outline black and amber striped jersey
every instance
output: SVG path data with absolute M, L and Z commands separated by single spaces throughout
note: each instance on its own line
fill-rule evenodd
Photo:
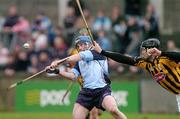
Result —
M 158 83 L 164 88 L 168 91 L 174 94 L 180 94 L 180 64 L 178 64 L 180 61 L 180 53 L 174 52 L 162 52 L 161 56 L 157 58 L 152 62 L 145 60 L 139 57 L 133 57 L 125 56 L 121 54 L 112 52 L 104 51 L 102 51 L 101 54 L 110 58 L 120 63 L 128 64 L 129 65 L 133 65 L 145 69 L 152 75 L 153 79 L 154 80 Z
M 164 56 L 160 56 L 160 57 L 154 60 L 154 62 L 146 62 L 148 61 L 142 60 L 138 61 L 135 65 L 142 68 L 146 69 L 152 75 L 153 79 L 154 80 L 158 83 L 164 88 L 170 92 L 174 93 L 175 94 L 179 94 L 180 92 L 180 66 L 177 61 L 176 63 L 175 61 L 170 59 L 170 58 Z

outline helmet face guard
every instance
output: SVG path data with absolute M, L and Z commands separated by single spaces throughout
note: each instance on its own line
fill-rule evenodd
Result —
M 160 41 L 158 39 L 152 38 L 150 39 L 148 39 L 142 42 L 140 48 L 140 54 L 143 58 L 147 59 L 151 58 L 151 54 L 150 56 L 147 51 L 149 51 L 147 50 L 151 48 L 155 48 L 159 49 L 160 47 Z
M 146 49 L 155 48 L 159 49 L 160 47 L 160 41 L 158 39 L 152 38 L 147 40 L 146 40 L 141 43 L 141 49 Z

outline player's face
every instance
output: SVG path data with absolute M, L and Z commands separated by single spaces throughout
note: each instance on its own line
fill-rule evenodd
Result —
M 148 59 L 152 56 L 149 56 L 147 50 L 149 49 L 141 48 L 140 54 L 144 59 Z
M 89 44 L 85 43 L 78 43 L 76 47 L 78 51 L 84 51 L 89 49 Z

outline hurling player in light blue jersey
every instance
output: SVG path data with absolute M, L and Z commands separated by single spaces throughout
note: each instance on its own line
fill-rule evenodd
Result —
M 91 111 L 94 106 L 99 109 L 104 110 L 106 110 L 111 113 L 112 116 L 116 119 L 127 119 L 127 117 L 121 112 L 119 110 L 117 106 L 116 102 L 114 98 L 111 94 L 110 80 L 108 75 L 108 63 L 106 58 L 95 51 L 90 49 L 92 46 L 91 40 L 89 36 L 82 36 L 82 35 L 77 37 L 75 41 L 75 45 L 79 52 L 80 53 L 67 57 L 69 58 L 65 61 L 68 63 L 69 62 L 77 62 L 74 68 L 70 71 L 60 71 L 56 68 L 59 66 L 58 63 L 61 60 L 55 61 L 53 61 L 50 66 L 46 67 L 47 72 L 52 72 L 71 80 L 76 80 L 78 76 L 80 76 L 81 75 L 83 79 L 83 83 L 81 91 L 80 91 L 73 110 L 73 119 L 85 119 L 89 112 L 90 111 Z

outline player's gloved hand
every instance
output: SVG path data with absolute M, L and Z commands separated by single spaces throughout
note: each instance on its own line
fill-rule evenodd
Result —
M 50 73 L 59 74 L 59 69 L 47 67 L 46 70 L 47 73 Z

